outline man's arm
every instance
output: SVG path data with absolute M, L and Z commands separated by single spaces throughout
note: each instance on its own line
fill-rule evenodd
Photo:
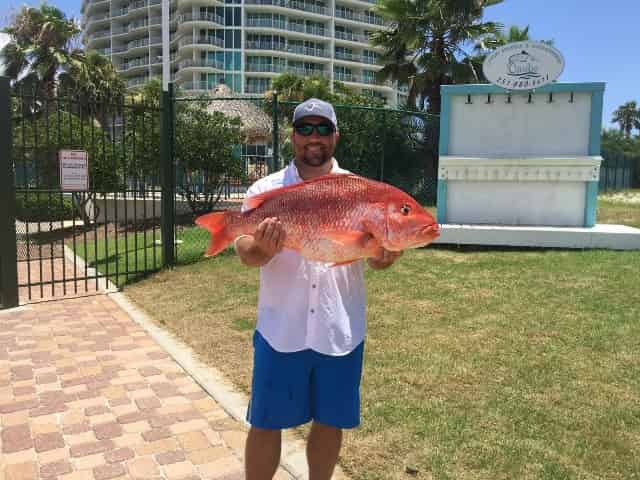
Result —
M 281 251 L 284 245 L 285 235 L 284 229 L 280 221 L 275 218 L 267 218 L 261 222 L 253 235 L 244 235 L 236 239 L 235 246 L 237 252 L 243 264 L 249 266 L 260 267 L 268 263 L 275 255 Z
M 370 267 L 377 270 L 388 268 L 390 266 L 402 255 L 403 251 L 390 251 L 383 248 L 380 255 L 376 257 L 371 257 L 367 259 L 367 262 Z

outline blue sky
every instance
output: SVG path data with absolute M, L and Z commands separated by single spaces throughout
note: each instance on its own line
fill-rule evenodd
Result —
M 530 33 L 533 39 L 543 40 L 552 39 L 565 58 L 566 66 L 559 82 L 606 82 L 603 122 L 604 127 L 609 126 L 613 111 L 620 105 L 631 100 L 640 101 L 640 55 L 638 51 L 638 32 L 640 17 L 640 0 L 613 0 L 609 3 L 597 0 L 505 0 L 502 4 L 486 9 L 486 18 L 507 25 L 530 26 Z M 61 8 L 70 16 L 79 16 L 80 0 L 50 0 L 51 3 Z M 0 7 L 0 24 L 5 25 L 10 11 L 25 2 L 10 0 Z M 31 0 L 25 3 L 34 5 L 40 2 Z

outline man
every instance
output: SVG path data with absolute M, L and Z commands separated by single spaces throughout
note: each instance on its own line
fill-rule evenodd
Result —
M 365 331 L 365 291 L 362 261 L 339 267 L 330 267 L 322 263 L 307 261 L 297 252 L 283 248 L 285 232 L 277 218 L 268 218 L 261 223 L 254 234 L 238 237 L 234 245 L 243 264 L 261 268 L 257 327 L 254 336 L 254 365 L 251 400 L 246 418 L 251 425 L 246 444 L 245 460 L 246 480 L 271 480 L 279 464 L 281 448 L 281 430 L 313 421 L 307 444 L 307 452 L 310 480 L 330 480 L 337 461 L 342 439 L 342 429 L 359 426 L 359 392 Z M 258 181 L 248 189 L 247 197 L 330 173 L 349 173 L 339 167 L 333 156 L 339 136 L 337 121 L 333 107 L 329 103 L 316 99 L 308 99 L 294 110 L 292 141 L 296 157 L 286 168 Z M 371 268 L 380 269 L 390 266 L 401 253 L 384 251 L 381 257 L 367 259 Z

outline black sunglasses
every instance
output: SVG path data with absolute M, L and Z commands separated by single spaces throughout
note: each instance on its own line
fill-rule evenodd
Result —
M 299 134 L 303 136 L 311 136 L 314 130 L 317 132 L 319 136 L 328 136 L 332 134 L 335 130 L 333 126 L 329 124 L 315 124 L 303 123 L 294 126 L 295 131 Z

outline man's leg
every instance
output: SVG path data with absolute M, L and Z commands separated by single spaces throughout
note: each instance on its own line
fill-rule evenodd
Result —
M 245 447 L 245 462 L 246 480 L 272 480 L 278 467 L 281 453 L 281 430 L 275 430 L 262 429 L 251 426 L 247 439 Z
M 337 462 L 339 452 L 341 447 L 342 433 L 341 429 L 322 424 L 314 420 L 309 436 L 307 444 L 307 457 L 309 468 L 309 480 L 330 480 Z

